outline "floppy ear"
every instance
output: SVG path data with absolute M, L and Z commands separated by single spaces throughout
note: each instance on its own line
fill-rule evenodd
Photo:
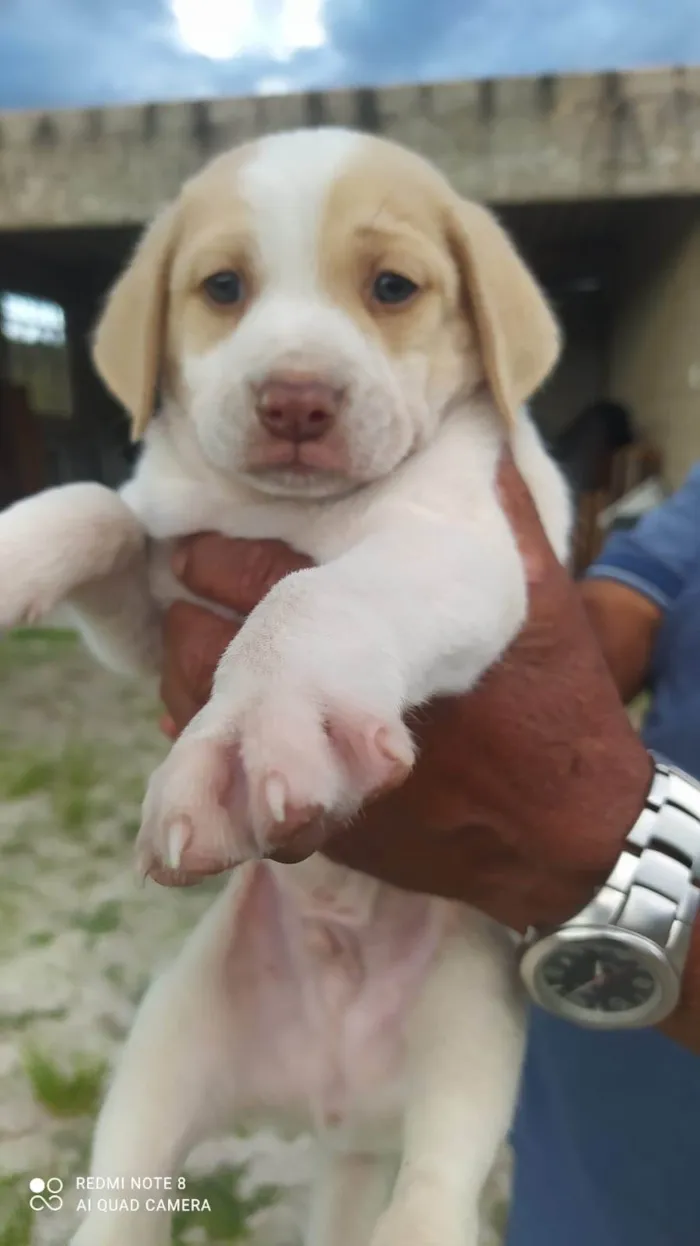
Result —
M 521 405 L 528 400 L 550 373 L 559 358 L 561 343 L 559 327 L 538 285 L 504 230 L 488 210 L 470 201 L 460 201 L 454 212 L 450 230 L 452 245 L 461 270 L 470 312 L 475 324 L 487 380 L 500 413 L 512 429 Z
M 177 211 L 174 205 L 165 209 L 148 228 L 139 243 L 131 261 L 110 292 L 93 337 L 93 359 L 97 370 L 107 387 L 132 416 L 132 440 L 138 441 L 143 434 L 154 407 L 161 369 L 168 307 L 168 281 L 175 234 Z

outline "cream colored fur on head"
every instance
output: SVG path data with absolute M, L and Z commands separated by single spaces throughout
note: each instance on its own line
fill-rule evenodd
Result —
M 284 135 L 222 155 L 191 181 L 147 230 L 128 267 L 110 294 L 95 336 L 94 361 L 107 386 L 131 414 L 134 438 L 143 436 L 159 390 L 192 412 L 205 453 L 217 467 L 244 473 L 255 425 L 250 389 L 267 374 L 291 366 L 318 373 L 350 389 L 342 429 L 350 477 L 363 481 L 392 470 L 403 457 L 433 435 L 437 421 L 456 399 L 464 400 L 485 377 L 504 420 L 512 429 L 518 410 L 549 374 L 559 354 L 557 325 L 538 286 L 494 216 L 479 205 L 459 199 L 434 168 L 415 155 L 382 140 L 331 130 Z M 207 301 L 201 282 L 217 267 L 234 267 L 245 276 L 245 297 L 227 315 Z M 417 280 L 418 292 L 406 305 L 387 309 L 373 303 L 367 289 L 381 268 L 396 269 Z M 261 155 L 271 165 L 276 144 L 281 171 L 271 195 L 269 168 L 261 168 Z
M 523 1045 L 523 1011 L 509 935 L 459 903 L 398 892 L 314 855 L 297 867 L 276 866 L 268 855 L 318 812 L 337 824 L 411 769 L 416 753 L 405 715 L 435 696 L 464 694 L 505 651 L 527 618 L 528 588 L 521 553 L 501 506 L 496 479 L 506 437 L 558 557 L 565 558 L 571 517 L 565 488 L 522 405 L 557 360 L 558 333 L 547 303 L 504 232 L 487 210 L 461 200 L 426 161 L 378 139 L 333 129 L 272 136 L 214 160 L 151 226 L 107 302 L 94 344 L 97 367 L 145 440 L 136 472 L 118 494 L 94 483 L 48 490 L 0 513 L 0 627 L 64 611 L 101 661 L 121 671 L 158 674 L 163 610 L 185 592 L 169 568 L 174 537 L 211 529 L 232 537 L 281 538 L 316 564 L 281 581 L 250 614 L 220 661 L 211 697 L 149 781 L 135 853 L 142 874 L 232 870 L 232 878 L 170 969 L 157 980 L 140 1007 L 97 1125 L 90 1173 L 119 1183 L 111 1211 L 89 1210 L 72 1246 L 165 1246 L 170 1240 L 169 1195 L 130 1206 L 135 1181 L 158 1177 L 176 1197 L 176 1179 L 194 1145 L 224 1130 L 264 1124 L 292 1133 L 314 1131 L 318 1143 L 306 1246 L 477 1246 L 479 1195 L 512 1118 Z M 293 445 L 263 426 L 260 397 L 292 373 L 333 409 L 320 437 Z M 223 273 L 230 299 L 213 298 L 211 277 Z

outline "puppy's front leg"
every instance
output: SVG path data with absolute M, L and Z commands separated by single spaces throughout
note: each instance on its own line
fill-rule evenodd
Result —
M 81 483 L 50 489 L 18 502 L 0 515 L 0 629 L 35 623 L 46 617 L 75 626 L 100 662 L 120 672 L 141 673 L 157 669 L 160 640 L 157 613 L 150 593 L 145 533 L 135 515 L 116 492 L 96 483 Z
M 139 848 L 144 869 L 223 867 L 266 853 L 289 840 L 295 829 L 321 815 L 346 818 L 367 798 L 405 776 L 414 760 L 413 742 L 401 716 L 434 694 L 467 690 L 506 647 L 526 616 L 526 588 L 523 565 L 510 529 L 492 494 L 463 523 L 410 510 L 397 521 L 393 517 L 336 561 L 286 577 L 255 610 L 221 660 L 211 700 L 176 743 L 164 765 L 153 775 L 146 799 Z
M 403 1157 L 391 1203 L 379 1222 L 370 1246 L 477 1246 L 479 1200 L 500 1146 L 505 1140 L 513 1116 L 524 1043 L 523 1001 L 515 978 L 512 947 L 505 932 L 474 911 L 464 911 L 462 930 L 447 942 L 422 995 L 409 1028 L 408 1099 L 405 1118 Z

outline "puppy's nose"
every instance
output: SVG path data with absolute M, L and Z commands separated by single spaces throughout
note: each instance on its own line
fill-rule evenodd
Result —
M 289 374 L 271 379 L 260 388 L 257 397 L 256 409 L 261 425 L 274 437 L 295 443 L 317 440 L 324 436 L 333 425 L 340 411 L 343 399 L 343 392 L 318 379 L 300 374 Z

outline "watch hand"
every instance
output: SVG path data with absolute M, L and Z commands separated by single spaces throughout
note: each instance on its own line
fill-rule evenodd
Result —
M 581 984 L 568 994 L 569 999 L 575 1001 L 582 993 L 587 991 L 596 984 L 594 978 Z

